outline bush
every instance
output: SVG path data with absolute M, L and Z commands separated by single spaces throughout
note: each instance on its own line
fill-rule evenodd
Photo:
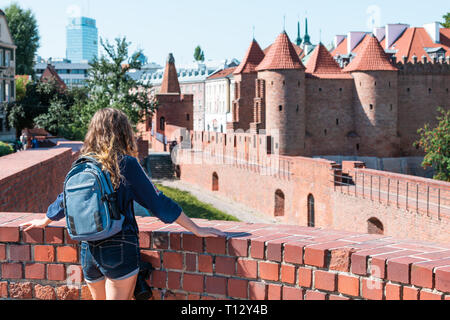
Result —
M 8 144 L 0 141 L 0 157 L 13 153 L 14 153 L 13 147 Z

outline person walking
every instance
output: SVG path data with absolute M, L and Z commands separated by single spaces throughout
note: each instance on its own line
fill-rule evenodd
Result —
M 137 277 L 140 269 L 139 229 L 134 214 L 133 201 L 137 202 L 166 224 L 176 223 L 199 237 L 210 237 L 227 236 L 224 232 L 214 228 L 206 227 L 200 227 L 187 217 L 179 205 L 159 191 L 147 176 L 137 159 L 137 143 L 130 123 L 126 115 L 118 109 L 108 108 L 98 111 L 91 120 L 81 153 L 82 156 L 89 155 L 102 164 L 103 168 L 109 172 L 114 190 L 117 194 L 117 205 L 125 217 L 121 232 L 105 240 L 81 242 L 81 263 L 84 277 L 94 300 L 132 300 Z M 46 218 L 31 221 L 20 225 L 26 231 L 35 228 L 44 228 L 53 221 L 58 221 L 65 217 L 63 202 L 64 193 L 57 196 L 57 200 L 48 207 Z

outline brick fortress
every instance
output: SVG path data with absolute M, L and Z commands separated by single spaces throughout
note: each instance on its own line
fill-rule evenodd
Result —
M 266 134 L 273 138 L 278 134 L 277 141 L 273 140 L 274 152 L 281 155 L 300 156 L 330 155 L 387 157 L 418 156 L 423 154 L 412 145 L 418 138 L 417 130 L 427 123 L 436 124 L 437 107 L 450 108 L 450 55 L 443 59 L 432 61 L 424 60 L 411 62 L 390 60 L 374 35 L 366 37 L 357 56 L 342 69 L 322 44 L 317 46 L 304 67 L 287 35 L 283 31 L 265 55 L 256 41 L 252 42 L 242 63 L 234 74 L 236 82 L 236 98 L 233 109 L 233 122 L 228 125 L 228 130 L 242 129 L 257 134 Z
M 317 46 L 304 66 L 287 34 L 283 31 L 265 53 L 253 39 L 243 60 L 233 75 L 236 83 L 231 122 L 227 123 L 227 133 L 191 131 L 192 119 L 188 126 L 182 121 L 188 121 L 187 112 L 164 100 L 151 121 L 152 127 L 146 133 L 152 149 L 157 151 L 168 150 L 167 141 L 178 140 L 179 146 L 175 158 L 177 175 L 182 180 L 219 193 L 277 219 L 281 222 L 303 226 L 335 228 L 342 230 L 377 233 L 411 239 L 447 242 L 450 219 L 450 183 L 385 171 L 371 170 L 361 161 L 345 161 L 341 163 L 313 157 L 323 155 L 331 155 L 387 158 L 423 156 L 423 152 L 412 145 L 418 138 L 417 130 L 427 123 L 436 125 L 437 107 L 449 108 L 449 92 L 450 58 L 414 60 L 389 58 L 374 35 L 365 36 L 353 60 L 341 67 L 322 44 Z M 176 100 L 181 98 L 174 64 L 168 62 L 162 88 L 170 87 Z

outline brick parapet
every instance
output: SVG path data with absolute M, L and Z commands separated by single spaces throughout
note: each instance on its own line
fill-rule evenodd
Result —
M 384 300 L 431 299 L 444 300 L 450 296 L 450 245 L 419 241 L 401 240 L 390 237 L 288 225 L 253 224 L 239 222 L 195 220 L 200 226 L 213 226 L 227 233 L 227 238 L 198 238 L 177 225 L 166 225 L 152 217 L 138 217 L 141 253 L 144 260 L 151 262 L 155 268 L 149 281 L 156 299 L 241 299 L 260 300 L 273 298 L 287 300 L 319 299 L 377 299 Z M 0 213 L 0 299 L 91 299 L 81 274 L 79 246 L 69 238 L 62 222 L 53 223 L 45 229 L 26 232 L 19 230 L 19 224 L 41 215 L 23 213 Z

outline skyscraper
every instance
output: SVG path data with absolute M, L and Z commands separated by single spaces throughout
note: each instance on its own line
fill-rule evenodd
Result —
M 67 43 L 66 48 L 67 48 L 66 55 L 67 59 L 73 63 L 77 63 L 91 61 L 98 55 L 98 32 L 95 19 L 84 17 L 74 17 L 69 19 L 69 23 L 66 29 L 66 39 Z

